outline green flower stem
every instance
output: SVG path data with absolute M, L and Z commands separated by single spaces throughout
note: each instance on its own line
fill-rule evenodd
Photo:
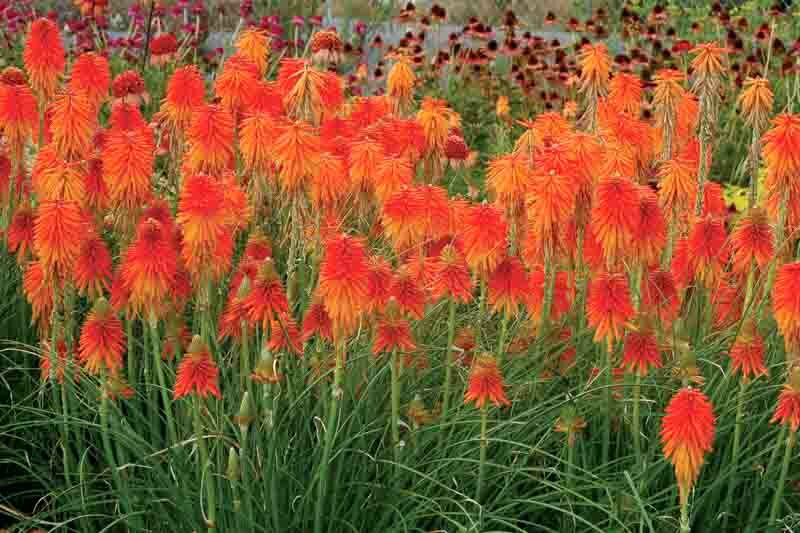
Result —
M 487 435 L 488 415 L 488 407 L 485 403 L 481 408 L 480 444 L 480 453 L 478 479 L 476 493 L 476 500 L 480 502 L 482 498 L 485 473 L 485 468 L 488 443 Z
M 193 412 L 194 428 L 200 457 L 199 466 L 199 474 L 203 484 L 206 488 L 206 495 L 207 513 L 205 516 L 206 524 L 209 529 L 216 527 L 216 484 L 211 463 L 209 459 L 209 453 L 203 429 L 201 417 L 201 399 L 195 396 L 193 399 Z
M 319 467 L 320 469 L 314 524 L 314 533 L 323 533 L 323 515 L 326 505 L 326 488 L 330 467 L 329 463 L 336 432 L 339 404 L 342 393 L 341 388 L 344 368 L 345 344 L 344 339 L 339 339 L 336 346 L 335 359 L 334 380 L 331 388 L 325 432 L 323 453 Z
M 786 443 L 784 456 L 780 475 L 772 503 L 769 519 L 770 528 L 774 525 L 778 517 L 781 507 L 786 480 L 791 460 L 793 448 L 796 440 L 796 432 L 789 428 L 789 434 L 786 438 Z
M 401 386 L 399 372 L 399 363 L 397 351 L 395 348 L 392 352 L 390 361 L 391 369 L 391 428 L 393 455 L 396 463 L 400 463 L 400 440 L 399 421 L 400 399 Z
M 743 417 L 744 409 L 744 400 L 747 384 L 744 379 L 741 379 L 737 397 L 737 403 L 733 442 L 732 447 L 731 466 L 732 472 L 736 473 L 739 465 L 739 459 Z M 731 475 L 729 481 L 727 494 L 724 508 L 727 511 L 724 516 L 722 529 L 726 530 L 728 520 L 731 515 L 731 507 L 733 499 L 734 489 L 736 485 L 737 475 Z
M 635 375 L 635 380 L 633 390 L 632 432 L 637 466 L 643 470 L 643 465 L 641 444 L 640 415 L 641 391 L 641 383 L 642 377 L 638 370 Z
M 166 419 L 168 440 L 168 446 L 172 446 L 178 441 L 175 423 L 172 410 L 172 401 L 169 395 L 169 390 L 166 384 L 161 356 L 158 327 L 157 322 L 151 319 L 149 326 L 153 353 L 153 363 L 160 391 Z
M 442 419 L 447 420 L 450 402 L 452 376 L 453 358 L 453 347 L 455 335 L 456 317 L 456 301 L 451 299 L 449 302 L 448 321 L 448 331 L 446 352 L 444 364 L 445 366 L 445 374 L 443 387 L 442 410 Z
M 111 438 L 111 430 L 109 420 L 109 395 L 105 376 L 102 376 L 103 381 L 101 395 L 100 415 L 101 423 L 101 435 L 104 449 L 105 459 L 111 472 L 114 485 L 121 497 L 121 505 L 124 513 L 128 515 L 132 515 L 132 509 L 127 484 L 123 483 L 119 472 L 118 465 L 113 449 Z

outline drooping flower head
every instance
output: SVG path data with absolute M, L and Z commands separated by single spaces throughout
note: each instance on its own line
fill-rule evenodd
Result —
M 207 345 L 199 335 L 195 335 L 186 353 L 179 364 L 173 394 L 174 400 L 192 394 L 205 398 L 210 394 L 221 398 L 218 381 L 219 370 Z
M 707 453 L 711 451 L 714 438 L 716 421 L 712 405 L 704 393 L 691 387 L 687 387 L 677 392 L 672 398 L 667 406 L 665 415 L 662 420 L 661 438 L 665 457 L 671 461 L 674 466 L 678 484 L 681 506 L 686 504 L 691 490 L 698 477 Z
M 628 372 L 637 373 L 641 376 L 646 376 L 651 368 L 660 368 L 662 364 L 660 351 L 655 333 L 652 329 L 646 327 L 636 331 L 628 332 L 625 338 L 624 344 L 622 365 Z
M 783 113 L 772 119 L 772 128 L 765 132 L 762 138 L 763 146 L 762 155 L 767 167 L 767 174 L 764 185 L 767 191 L 780 197 L 785 192 L 796 186 L 793 181 L 800 171 L 800 114 Z
M 40 261 L 31 261 L 28 265 L 24 272 L 22 283 L 23 292 L 32 309 L 31 316 L 32 323 L 38 323 L 39 331 L 43 333 L 49 329 L 53 306 L 53 297 L 54 293 L 52 283 L 48 280 Z
M 368 295 L 367 284 L 368 263 L 364 243 L 359 239 L 342 234 L 329 239 L 326 243 L 320 272 L 318 290 L 327 311 L 334 325 L 334 337 L 340 339 L 354 330 L 363 311 L 367 304 Z
M 621 72 L 614 75 L 609 84 L 610 88 L 608 98 L 611 103 L 617 108 L 630 115 L 635 115 L 639 113 L 642 99 L 643 89 L 640 77 L 629 73 Z
M 707 287 L 711 288 L 721 279 L 727 258 L 727 249 L 726 245 L 727 237 L 723 220 L 709 215 L 696 221 L 690 230 L 687 243 L 687 249 L 690 268 L 696 280 Z
M 393 277 L 389 290 L 389 296 L 398 307 L 399 311 L 407 314 L 414 319 L 421 320 L 425 312 L 425 294 L 421 286 L 411 274 L 407 267 L 402 267 Z
M 27 205 L 22 205 L 15 211 L 11 221 L 7 230 L 7 243 L 9 252 L 16 254 L 18 262 L 22 265 L 27 261 L 31 254 L 32 250 L 34 237 L 35 217 L 34 211 Z
M 505 393 L 503 377 L 495 358 L 489 354 L 483 354 L 475 359 L 470 372 L 468 384 L 464 399 L 464 404 L 473 402 L 477 408 L 482 409 L 490 402 L 498 407 L 511 405 Z
M 632 244 L 636 257 L 643 266 L 652 267 L 657 265 L 667 239 L 667 225 L 656 195 L 649 187 L 640 186 L 639 216 L 639 226 L 633 235 Z
M 323 152 L 319 156 L 319 163 L 309 182 L 309 196 L 312 206 L 321 213 L 327 213 L 336 212 L 337 208 L 345 203 L 352 189 L 348 173 L 342 158 L 329 152 Z
M 123 354 L 125 347 L 122 323 L 116 315 L 106 299 L 101 297 L 96 302 L 83 323 L 79 343 L 78 360 L 87 372 L 96 375 L 102 373 L 117 375 L 123 364 Z
M 391 298 L 385 310 L 381 315 L 376 324 L 375 335 L 373 343 L 372 352 L 375 356 L 385 353 L 390 353 L 396 350 L 402 353 L 413 352 L 416 348 L 416 344 L 414 341 L 409 322 L 404 318 L 396 301 Z
M 24 64 L 29 76 L 31 86 L 43 99 L 48 100 L 54 96 L 57 90 L 60 76 L 63 74 L 66 62 L 63 42 L 56 24 L 47 18 L 39 18 L 32 23 L 26 38 L 23 56 Z
M 315 295 L 303 319 L 301 335 L 301 339 L 304 343 L 316 335 L 320 340 L 331 342 L 333 341 L 333 326 L 330 317 L 325 309 L 325 307 L 319 296 Z

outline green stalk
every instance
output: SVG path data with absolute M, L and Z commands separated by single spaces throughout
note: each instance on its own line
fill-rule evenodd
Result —
M 443 388 L 442 411 L 442 420 L 447 420 L 450 399 L 452 375 L 453 357 L 453 347 L 455 334 L 456 316 L 456 301 L 451 299 L 449 302 L 448 323 L 448 331 L 446 352 L 445 361 L 445 374 Z M 444 433 L 441 434 L 443 439 Z
M 754 530 L 752 524 L 760 512 L 764 493 L 763 485 L 769 475 L 772 471 L 778 456 L 781 442 L 785 439 L 786 433 L 789 429 L 786 425 L 782 425 L 772 449 L 769 460 L 757 488 L 762 490 L 755 490 L 756 497 L 748 521 L 748 525 L 745 533 L 750 533 Z
M 786 440 L 786 446 L 780 475 L 772 503 L 769 520 L 770 527 L 775 524 L 780 510 L 783 498 L 783 494 L 789 467 L 791 461 L 791 457 L 796 438 L 796 432 L 789 428 L 789 434 Z
M 133 320 L 127 319 L 125 322 L 126 331 L 127 349 L 128 377 L 128 381 L 131 387 L 136 387 L 137 383 L 137 370 L 135 353 L 135 347 L 133 335 Z
M 737 398 L 737 403 L 732 454 L 732 470 L 735 474 L 738 469 L 742 427 L 744 400 L 747 384 L 745 380 L 741 378 Z M 731 515 L 731 505 L 733 501 L 733 496 L 737 475 L 730 476 L 724 510 L 728 511 L 724 515 L 722 530 L 726 530 L 728 520 Z
M 481 408 L 480 444 L 480 454 L 478 478 L 476 493 L 476 500 L 480 502 L 482 498 L 485 473 L 485 467 L 488 443 L 487 435 L 488 415 L 488 407 L 485 403 Z
M 391 426 L 392 444 L 394 461 L 399 464 L 400 460 L 400 440 L 399 423 L 400 393 L 401 385 L 400 380 L 398 362 L 397 349 L 393 349 L 391 356 Z
M 339 339 L 336 346 L 335 359 L 334 380 L 331 390 L 325 432 L 325 439 L 323 453 L 320 464 L 319 480 L 315 512 L 314 527 L 314 533 L 323 533 L 323 515 L 326 505 L 326 489 L 329 473 L 329 463 L 335 437 L 339 403 L 342 393 L 341 388 L 344 366 L 344 355 L 345 347 L 344 339 Z
M 605 354 L 605 365 L 606 379 L 604 395 L 606 415 L 604 422 L 604 427 L 602 449 L 602 462 L 604 465 L 608 463 L 609 457 L 611 437 L 611 427 L 612 395 L 613 378 L 612 359 L 612 353 L 613 347 L 610 342 L 603 345 Z
M 241 324 L 241 339 L 240 360 L 240 387 L 242 391 L 249 390 L 250 361 L 249 346 L 249 330 L 246 321 L 243 320 Z
M 130 504 L 130 498 L 127 486 L 122 480 L 118 468 L 118 464 L 115 457 L 111 441 L 109 418 L 109 400 L 105 376 L 103 376 L 103 389 L 101 393 L 100 418 L 101 420 L 101 433 L 106 462 L 107 462 L 112 475 L 112 479 L 116 489 L 120 495 L 122 508 L 125 514 L 132 515 L 132 508 Z
M 206 524 L 209 529 L 216 528 L 216 487 L 208 450 L 203 430 L 200 410 L 201 406 L 199 397 L 195 396 L 193 399 L 193 414 L 194 426 L 200 458 L 199 465 L 199 471 L 200 477 L 206 488 L 206 501 L 208 509 L 207 512 Z
M 504 312 L 503 317 L 501 321 L 501 326 L 500 333 L 498 341 L 496 358 L 497 362 L 498 368 L 502 369 L 503 362 L 505 350 L 505 342 L 507 334 L 509 315 L 507 312 Z
M 171 446 L 178 442 L 177 433 L 172 411 L 172 401 L 169 395 L 169 390 L 166 384 L 163 368 L 163 362 L 161 358 L 161 353 L 158 328 L 157 322 L 151 318 L 149 326 L 153 352 L 153 361 L 164 407 L 167 425 L 168 442 L 168 446 Z
M 637 467 L 642 468 L 643 466 L 641 445 L 640 424 L 640 410 L 641 382 L 642 378 L 641 374 L 637 371 L 635 376 L 635 380 L 633 390 L 633 401 L 632 428 L 635 454 Z
M 690 533 L 691 529 L 687 502 L 682 502 L 681 505 L 680 530 L 681 533 Z
M 552 255 L 548 249 L 546 249 L 544 259 L 544 278 L 545 285 L 544 290 L 542 312 L 538 337 L 540 340 L 544 339 L 548 332 L 549 326 L 549 319 L 551 312 L 554 289 L 556 275 L 552 259 Z
M 775 257 L 771 263 L 769 268 L 766 286 L 764 287 L 763 296 L 759 307 L 759 311 L 769 298 L 778 266 L 778 260 L 785 244 L 785 232 L 788 210 L 788 204 L 789 196 L 788 191 L 783 191 L 779 211 L 778 221 L 775 230 Z
M 273 527 L 275 531 L 280 531 L 280 511 L 278 503 L 278 494 L 276 470 L 277 452 L 274 446 L 270 445 L 268 450 L 269 456 L 268 465 L 269 487 L 269 496 L 271 508 L 271 519 L 273 523 Z M 267 384 L 264 392 L 266 408 L 268 413 L 267 435 L 269 443 L 274 443 L 275 436 L 274 432 L 275 410 L 275 384 Z

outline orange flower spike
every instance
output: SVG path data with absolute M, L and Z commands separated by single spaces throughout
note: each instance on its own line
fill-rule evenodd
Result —
M 395 350 L 404 353 L 415 351 L 417 347 L 414 341 L 409 322 L 402 317 L 396 301 L 390 299 L 386 311 L 382 313 L 376 324 L 376 327 L 372 350 L 373 355 L 377 356 L 383 353 L 390 353 Z
M 38 128 L 38 118 L 37 101 L 28 85 L 10 85 L 0 84 L 0 128 L 10 147 L 11 156 L 16 164 L 20 164 L 24 153 L 24 149 L 26 144 Z
M 558 271 L 555 275 L 555 280 L 553 290 L 553 296 L 549 319 L 552 322 L 556 321 L 562 316 L 569 311 L 572 303 L 573 293 L 573 287 L 569 279 L 571 273 L 564 271 Z M 528 295 L 526 303 L 530 315 L 535 321 L 540 321 L 542 317 L 545 288 L 545 276 L 543 267 L 538 265 L 532 269 L 529 276 Z
M 433 262 L 431 267 L 433 274 L 430 289 L 431 295 L 434 300 L 440 300 L 446 298 L 462 303 L 469 303 L 473 297 L 473 281 L 470 275 L 467 264 L 463 256 L 453 244 L 448 244 Z
M 603 273 L 591 280 L 587 305 L 587 317 L 589 326 L 595 328 L 594 341 L 599 342 L 604 341 L 611 345 L 617 340 L 622 339 L 624 332 L 624 328 L 628 326 L 634 315 L 627 279 L 623 274 Z
M 644 267 L 657 266 L 667 238 L 667 231 L 666 222 L 660 207 L 655 192 L 647 186 L 640 186 L 639 217 L 639 228 L 634 232 L 632 243 L 636 256 Z
M 724 219 L 728 213 L 728 209 L 725 202 L 722 184 L 710 181 L 705 183 L 704 190 L 703 216 L 710 215 Z
M 488 286 L 488 302 L 494 312 L 501 312 L 508 317 L 513 317 L 518 313 L 520 304 L 524 302 L 527 294 L 528 284 L 528 276 L 519 258 L 515 256 L 507 256 L 495 269 L 489 277 Z
M 125 338 L 121 321 L 114 313 L 107 300 L 101 297 L 97 300 L 82 325 L 79 343 L 78 360 L 87 372 L 94 375 L 106 373 L 116 377 L 123 365 L 123 354 L 125 350 Z
M 661 438 L 665 457 L 671 461 L 674 466 L 679 489 L 681 505 L 686 505 L 691 490 L 700 473 L 705 454 L 711 451 L 714 438 L 716 421 L 710 401 L 701 391 L 688 387 L 677 392 L 670 401 L 662 421 Z
M 115 131 L 119 132 L 126 131 L 133 131 L 149 127 L 141 113 L 137 105 L 130 103 L 121 101 L 117 101 L 112 105 L 111 112 L 109 119 L 109 130 L 104 134 L 108 135 L 108 131 Z
M 527 202 L 527 209 L 530 233 L 536 238 L 551 252 L 555 251 L 559 238 L 560 231 L 574 211 L 577 195 L 576 181 L 569 175 L 551 171 L 543 173 L 538 173 L 533 176 L 528 189 Z
M 69 88 L 72 93 L 83 95 L 96 111 L 108 97 L 111 83 L 111 73 L 108 61 L 105 57 L 94 52 L 85 52 L 78 57 L 73 64 L 69 84 Z
M 418 188 L 414 187 L 403 187 L 391 195 L 381 206 L 381 222 L 385 233 L 398 253 L 402 253 L 423 240 L 425 228 L 421 213 L 423 209 L 423 199 Z
M 657 269 L 650 272 L 643 281 L 642 286 L 642 308 L 659 317 L 663 329 L 668 330 L 673 322 L 679 315 L 681 303 L 673 276 L 671 272 Z
M 23 292 L 32 309 L 32 323 L 39 323 L 39 329 L 43 332 L 48 329 L 53 307 L 53 292 L 52 285 L 46 278 L 44 269 L 39 261 L 31 261 L 28 265 L 24 272 L 22 283 Z
M 580 68 L 580 92 L 589 92 L 599 95 L 605 94 L 609 80 L 612 62 L 605 44 L 601 43 L 584 45 L 581 49 L 578 55 L 578 61 Z
M 547 112 L 538 114 L 532 125 L 536 137 L 542 145 L 556 144 L 562 139 L 568 136 L 568 134 L 573 132 L 574 128 L 559 112 Z
M 260 176 L 267 175 L 271 167 L 272 160 L 271 155 L 272 143 L 274 139 L 275 120 L 269 113 L 257 112 L 248 115 L 242 120 L 240 130 L 240 141 L 239 146 L 245 168 L 248 172 L 253 172 Z
M 220 399 L 221 395 L 219 388 L 218 379 L 219 370 L 208 347 L 199 335 L 195 335 L 186 353 L 179 364 L 173 394 L 174 400 L 185 396 L 194 394 L 205 399 L 210 394 Z
M 72 357 L 69 351 L 69 348 L 65 340 L 60 339 L 56 341 L 55 353 L 56 365 L 54 375 L 57 383 L 63 386 L 65 374 Z M 41 346 L 41 351 L 39 363 L 41 380 L 46 381 L 50 380 L 51 362 L 51 344 L 47 341 L 42 341 Z M 74 380 L 78 378 L 79 374 L 73 374 Z
M 352 191 L 351 183 L 343 159 L 328 152 L 324 152 L 319 155 L 319 163 L 309 182 L 309 196 L 312 206 L 321 212 L 327 212 L 334 211 L 345 202 Z
M 764 353 L 765 349 L 763 337 L 758 333 L 755 323 L 750 318 L 743 325 L 735 341 L 730 350 L 729 355 L 731 359 L 731 370 L 734 374 L 741 373 L 743 382 L 747 382 L 751 379 L 767 375 L 768 372 L 764 364 Z
M 610 88 L 608 98 L 613 106 L 632 116 L 638 115 L 642 101 L 643 89 L 640 77 L 629 73 L 621 72 L 614 75 L 609 84 Z
M 178 258 L 173 235 L 168 232 L 169 227 L 152 218 L 144 218 L 139 225 L 135 239 L 125 252 L 121 264 L 120 279 L 121 285 L 120 290 L 128 294 L 128 303 L 134 314 L 148 318 L 152 313 L 158 319 L 166 313 L 168 299 L 173 290 L 178 273 Z
M 11 221 L 7 230 L 7 243 L 9 252 L 16 254 L 18 262 L 21 265 L 27 261 L 31 254 L 33 246 L 34 236 L 35 218 L 34 211 L 27 205 L 22 205 L 15 211 Z
M 225 189 L 223 183 L 209 176 L 199 174 L 184 179 L 176 219 L 182 231 L 181 256 L 189 272 L 198 279 L 206 272 L 218 273 L 226 271 L 231 258 L 227 256 L 218 257 L 218 243 L 231 233 L 230 222 L 230 213 L 226 206 Z
M 287 315 L 289 311 L 289 306 L 286 294 L 273 262 L 271 258 L 267 258 L 260 266 L 257 275 L 249 292 L 245 298 L 243 304 L 249 321 L 255 325 L 261 325 L 264 331 L 268 330 L 273 320 L 280 315 Z
M 368 295 L 367 277 L 369 269 L 364 242 L 360 239 L 343 234 L 330 238 L 326 243 L 319 278 L 318 290 L 334 326 L 334 337 L 338 340 L 355 329 L 367 303 Z
M 300 338 L 304 342 L 309 341 L 313 336 L 317 335 L 321 340 L 331 342 L 333 341 L 333 329 L 332 322 L 322 302 L 319 297 L 315 295 L 303 319 L 302 329 Z
M 405 109 L 410 103 L 413 96 L 413 92 L 416 81 L 416 76 L 408 61 L 404 59 L 401 59 L 392 66 L 387 77 L 387 94 L 395 103 L 395 109 L 400 110 Z
M 510 402 L 506 396 L 502 374 L 494 357 L 488 354 L 484 354 L 475 358 L 470 372 L 468 384 L 464 399 L 465 404 L 472 402 L 480 409 L 490 402 L 498 407 L 509 406 Z
M 796 432 L 800 427 L 800 377 L 797 370 L 794 370 L 790 373 L 788 381 L 784 386 L 779 396 L 775 411 L 771 419 L 771 423 L 778 423 L 789 427 L 791 431 Z
M 350 147 L 347 166 L 349 173 L 351 182 L 356 189 L 367 192 L 375 190 L 373 185 L 375 181 L 372 177 L 376 174 L 378 165 L 384 158 L 384 150 L 380 143 L 368 139 L 364 139 L 352 143 Z
M 495 207 L 485 204 L 471 206 L 465 214 L 462 231 L 463 247 L 467 263 L 471 269 L 483 277 L 488 276 L 505 255 L 507 246 L 508 225 L 500 211 Z
M 774 317 L 777 323 L 780 333 L 784 336 L 787 346 L 794 346 L 800 339 L 800 261 L 782 265 L 778 270 L 772 290 L 772 304 Z
M 412 185 L 414 177 L 414 169 L 407 159 L 402 157 L 385 157 L 379 163 L 373 177 L 373 188 L 378 202 L 383 203 L 387 201 L 393 194 L 404 186 L 408 186 Z
M 372 256 L 368 262 L 368 270 L 366 275 L 367 295 L 367 302 L 365 308 L 365 313 L 372 313 L 382 310 L 387 304 L 390 297 L 390 293 L 393 276 L 391 266 L 384 258 L 377 256 Z
M 661 368 L 662 365 L 661 356 L 655 333 L 649 330 L 645 330 L 640 332 L 632 331 L 625 336 L 622 365 L 628 372 L 637 373 L 641 376 L 646 376 L 651 368 Z
M 304 187 L 306 181 L 317 171 L 320 161 L 321 144 L 319 137 L 310 125 L 300 121 L 290 123 L 281 129 L 272 146 L 272 156 L 279 169 L 279 176 L 282 189 L 287 193 L 291 194 L 296 193 Z
M 631 254 L 630 246 L 635 236 L 640 230 L 641 217 L 639 188 L 631 180 L 618 176 L 603 179 L 597 186 L 591 216 L 591 222 L 595 237 L 601 245 L 608 264 L 613 264 Z
M 252 93 L 256 90 L 261 76 L 257 65 L 249 59 L 239 54 L 234 54 L 224 62 L 221 72 L 215 81 L 214 92 L 222 104 L 234 117 L 238 117 L 247 110 L 247 104 Z
M 271 40 L 264 30 L 256 28 L 248 28 L 241 33 L 235 44 L 237 53 L 253 62 L 258 69 L 259 77 L 263 77 L 265 75 L 270 52 Z
M 150 199 L 152 186 L 151 180 L 155 158 L 155 143 L 152 129 L 146 125 L 142 127 L 129 130 L 113 128 L 107 133 L 103 153 L 103 170 L 109 190 L 109 195 L 112 205 L 132 211 L 138 208 Z
M 740 108 L 741 114 L 748 126 L 759 132 L 763 131 L 768 125 L 773 106 L 774 99 L 774 95 L 771 89 L 769 80 L 762 78 L 748 78 L 745 81 L 743 90 L 737 99 L 737 103 Z
M 772 191 L 780 197 L 786 191 L 797 186 L 792 182 L 800 171 L 800 114 L 781 113 L 772 120 L 772 128 L 765 132 L 762 138 L 763 147 L 762 153 L 767 169 L 767 176 L 765 182 L 765 190 Z
M 712 42 L 697 45 L 691 51 L 692 54 L 696 54 L 691 63 L 692 68 L 695 76 L 705 78 L 711 76 L 721 76 L 724 70 L 723 61 L 729 50 Z
M 697 190 L 696 176 L 697 168 L 697 163 L 682 157 L 674 157 L 663 162 L 659 168 L 660 186 L 658 194 L 661 205 L 665 207 L 666 212 L 671 214 L 674 210 L 679 211 L 682 207 L 693 205 Z
M 424 316 L 425 312 L 425 293 L 406 268 L 402 268 L 393 278 L 389 290 L 390 300 L 394 300 L 397 304 L 401 312 L 406 313 L 411 317 L 417 320 L 421 320 Z
M 727 237 L 723 220 L 711 216 L 707 216 L 696 221 L 690 230 L 687 245 L 689 261 L 695 279 L 709 288 L 713 288 L 722 275 L 727 259 L 727 249 L 726 245 Z
M 187 156 L 188 165 L 192 172 L 206 172 L 210 174 L 220 174 L 233 165 L 234 158 L 233 149 L 235 133 L 233 115 L 225 108 L 218 105 L 205 105 L 195 109 L 187 134 L 189 145 Z
M 450 234 L 450 213 L 451 205 L 447 190 L 442 187 L 426 184 L 418 187 L 422 202 L 421 218 L 423 223 L 426 242 L 429 242 L 446 237 Z
M 66 62 L 62 38 L 55 23 L 45 18 L 39 18 L 32 23 L 26 37 L 23 53 L 25 68 L 29 76 L 31 86 L 43 100 L 49 100 L 54 96 L 57 90 L 60 76 L 63 74 Z
M 275 353 L 283 351 L 299 356 L 303 354 L 300 332 L 296 322 L 289 314 L 282 314 L 272 319 L 269 327 L 270 337 L 266 347 L 272 352 Z
M 58 155 L 67 160 L 83 159 L 88 155 L 97 127 L 97 120 L 96 111 L 88 99 L 83 95 L 67 92 L 58 96 L 52 104 L 52 122 L 51 127 L 52 141 Z
M 94 299 L 101 297 L 110 287 L 113 271 L 112 258 L 107 246 L 99 236 L 89 236 L 81 245 L 79 254 L 73 268 L 73 279 L 76 287 L 82 294 L 86 294 L 89 298 Z
M 521 152 L 515 152 L 510 154 L 498 157 L 489 162 L 486 177 L 487 190 L 492 194 L 499 205 L 505 209 L 516 211 L 520 208 L 526 191 L 532 180 L 532 174 L 529 156 Z
M 422 127 L 424 134 L 426 146 L 426 151 L 430 154 L 434 154 L 440 157 L 444 154 L 444 150 L 451 126 L 454 120 L 458 122 L 458 114 L 448 107 L 447 102 L 429 97 L 425 97 L 416 116 L 416 120 Z
M 181 131 L 185 131 L 190 125 L 194 111 L 204 105 L 205 89 L 205 83 L 197 67 L 192 64 L 175 69 L 167 84 L 165 97 L 161 105 L 161 112 L 171 126 Z
M 280 91 L 283 95 L 284 106 L 288 116 L 296 120 L 303 120 L 318 125 L 326 115 L 334 115 L 343 102 L 343 85 L 341 80 L 335 73 L 318 71 L 308 61 L 301 59 L 285 59 L 281 60 L 277 81 Z
M 43 202 L 38 206 L 34 229 L 34 249 L 48 278 L 52 276 L 59 278 L 66 276 L 71 272 L 72 267 L 79 255 L 81 243 L 85 235 L 87 227 L 86 220 L 79 206 L 73 202 L 57 200 Z
M 739 274 L 747 274 L 753 264 L 762 270 L 766 268 L 774 253 L 774 238 L 771 225 L 764 211 L 759 208 L 753 208 L 739 219 L 731 235 L 730 242 L 733 253 L 732 258 L 732 265 L 733 271 Z

